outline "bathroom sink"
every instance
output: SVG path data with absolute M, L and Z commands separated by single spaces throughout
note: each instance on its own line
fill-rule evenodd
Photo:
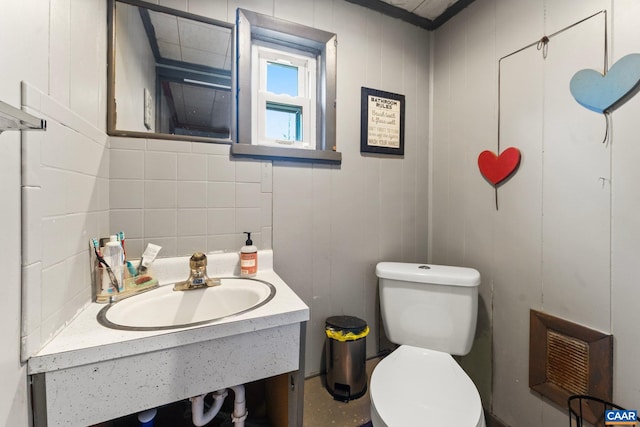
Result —
M 251 311 L 269 302 L 275 296 L 275 287 L 268 282 L 256 279 L 230 277 L 221 279 L 221 286 L 182 291 L 173 291 L 173 285 L 163 286 L 105 306 L 97 315 L 97 319 L 103 326 L 114 329 L 140 331 L 174 329 L 205 324 Z

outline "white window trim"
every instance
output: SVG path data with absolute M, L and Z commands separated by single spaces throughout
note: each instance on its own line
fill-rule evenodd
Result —
M 253 43 L 252 48 L 252 87 L 254 91 L 252 95 L 252 144 L 257 145 L 303 149 L 316 149 L 316 123 L 317 117 L 316 112 L 317 94 L 316 83 L 316 60 L 311 56 L 306 56 L 281 49 L 268 47 L 266 43 Z M 275 139 L 271 139 L 266 136 L 266 114 L 268 102 L 297 106 L 302 107 L 302 141 L 283 141 Z M 298 96 L 294 97 L 284 94 L 274 94 L 266 91 L 267 79 L 267 64 L 271 62 L 294 66 L 298 68 Z

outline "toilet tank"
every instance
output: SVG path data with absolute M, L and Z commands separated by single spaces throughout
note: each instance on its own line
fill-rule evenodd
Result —
M 473 342 L 476 326 L 478 298 L 478 287 L 480 283 L 480 275 L 478 271 L 471 268 L 410 263 L 382 262 L 377 264 L 376 271 L 379 281 L 381 315 L 387 336 L 391 342 L 401 345 L 405 344 L 444 352 L 455 355 L 466 355 L 470 350 Z

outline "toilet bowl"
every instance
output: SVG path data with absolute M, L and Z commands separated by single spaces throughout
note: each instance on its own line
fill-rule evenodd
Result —
M 451 355 L 467 355 L 471 349 L 475 335 L 480 275 L 475 269 L 461 267 L 389 262 L 381 262 L 375 266 L 379 284 L 381 316 L 388 339 L 400 346 L 377 365 L 372 374 L 370 386 L 371 415 L 373 427 L 400 427 L 409 426 L 432 427 L 485 427 L 485 422 L 479 393 L 472 381 Z
M 462 427 L 485 427 L 485 421 L 479 393 L 471 380 L 449 353 L 406 345 L 402 345 L 376 365 L 370 383 L 371 416 L 373 427 L 402 427 L 406 426 L 437 427 L 449 426 Z

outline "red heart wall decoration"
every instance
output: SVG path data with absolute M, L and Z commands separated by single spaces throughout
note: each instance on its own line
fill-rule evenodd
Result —
M 513 174 L 518 167 L 521 159 L 521 154 L 518 148 L 513 147 L 509 147 L 502 152 L 499 156 L 488 150 L 481 152 L 478 158 L 478 166 L 481 173 L 489 182 L 496 186 Z

